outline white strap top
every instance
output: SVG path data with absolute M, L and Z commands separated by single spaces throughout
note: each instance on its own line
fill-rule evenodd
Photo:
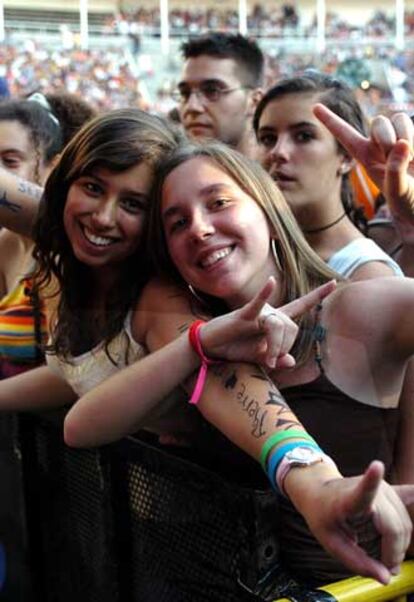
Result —
M 403 272 L 396 262 L 388 255 L 373 241 L 367 238 L 357 238 L 331 256 L 327 263 L 334 270 L 339 274 L 345 277 L 350 277 L 356 269 L 365 264 L 374 261 L 382 262 L 389 266 L 394 272 L 396 276 L 404 276 Z
M 131 328 L 131 313 L 128 313 L 122 330 L 112 340 L 108 346 L 108 350 L 113 362 L 108 356 L 105 350 L 105 345 L 101 342 L 91 350 L 80 355 L 72 358 L 70 363 L 55 355 L 47 354 L 46 358 L 49 368 L 55 373 L 64 378 L 77 394 L 81 396 L 120 370 L 147 355 L 145 348 L 133 339 Z

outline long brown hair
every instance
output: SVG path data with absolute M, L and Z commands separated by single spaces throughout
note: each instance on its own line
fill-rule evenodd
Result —
M 194 158 L 203 157 L 213 161 L 236 182 L 238 186 L 260 206 L 269 221 L 270 227 L 276 234 L 275 242 L 283 279 L 284 303 L 294 300 L 329 280 L 338 277 L 309 246 L 294 216 L 282 194 L 268 174 L 256 163 L 227 146 L 216 142 L 212 142 L 201 145 L 187 144 L 179 147 L 163 161 L 158 170 L 154 191 L 154 199 L 150 209 L 148 233 L 148 248 L 152 255 L 155 269 L 160 273 L 174 278 L 180 283 L 185 284 L 179 271 L 170 258 L 163 227 L 161 209 L 163 186 L 168 175 L 178 166 Z M 308 357 L 313 339 L 312 333 L 313 325 L 312 318 L 306 314 L 300 321 L 302 328 L 296 345 L 297 361 L 302 361 Z

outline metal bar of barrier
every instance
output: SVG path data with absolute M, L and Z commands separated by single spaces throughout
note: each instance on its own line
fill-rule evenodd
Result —
M 360 577 L 354 577 L 330 584 L 318 589 L 331 595 L 333 599 L 339 602 L 405 602 L 406 598 L 406 594 L 414 592 L 414 559 L 403 563 L 400 574 L 392 578 L 390 583 L 385 586 L 372 579 Z M 273 602 L 289 602 L 289 598 L 276 600 Z

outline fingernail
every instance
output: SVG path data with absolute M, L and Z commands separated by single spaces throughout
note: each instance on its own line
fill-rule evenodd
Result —
M 396 574 L 397 576 L 400 572 L 400 565 L 398 565 L 390 569 L 390 573 L 395 576 Z

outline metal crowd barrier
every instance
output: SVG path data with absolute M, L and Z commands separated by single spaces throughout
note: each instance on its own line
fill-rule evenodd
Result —
M 74 602 L 84 600 L 91 602 L 239 602 L 259 600 L 255 595 L 235 585 L 234 574 L 244 537 L 253 525 L 248 502 L 243 493 L 209 471 L 157 448 L 145 441 L 129 438 L 97 450 L 73 450 L 64 445 L 62 432 L 63 414 L 1 416 L 0 421 L 0 476 L 2 487 L 0 498 L 0 546 L 6 551 L 5 582 L 0 587 L 0 602 Z M 414 591 L 414 561 L 405 562 L 402 572 L 386 588 L 369 579 L 353 578 L 312 591 L 291 587 L 289 580 L 281 585 L 279 602 L 375 602 L 385 600 L 406 601 L 405 594 Z

